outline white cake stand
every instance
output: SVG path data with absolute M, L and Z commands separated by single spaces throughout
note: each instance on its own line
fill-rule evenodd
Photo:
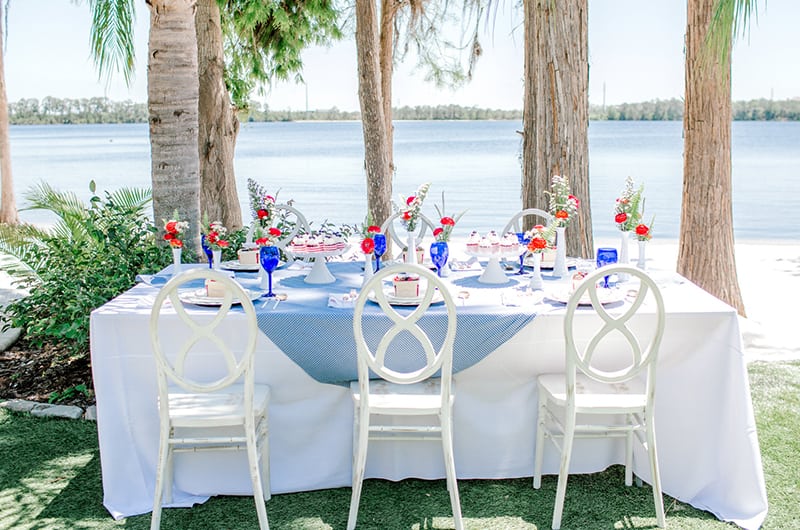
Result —
M 503 270 L 499 262 L 500 258 L 514 258 L 519 259 L 520 254 L 524 253 L 524 247 L 521 245 L 511 247 L 498 247 L 494 250 L 485 248 L 479 248 L 475 249 L 467 248 L 465 253 L 468 255 L 483 258 L 489 258 L 482 274 L 478 279 L 479 283 L 492 284 L 504 284 L 508 282 L 509 278 Z
M 294 256 L 300 258 L 313 258 L 314 262 L 311 269 L 304 279 L 304 283 L 315 284 L 324 284 L 333 283 L 337 280 L 332 274 L 327 267 L 326 262 L 326 257 L 338 256 L 343 254 L 350 248 L 349 245 L 341 249 L 328 251 L 306 252 L 294 251 L 290 245 L 286 250 Z

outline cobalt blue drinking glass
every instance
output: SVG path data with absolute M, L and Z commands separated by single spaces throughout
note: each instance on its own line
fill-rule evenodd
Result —
M 527 238 L 525 232 L 517 232 L 516 235 L 520 244 L 525 245 L 525 249 L 520 256 L 520 268 L 517 274 L 524 274 L 524 258 L 527 253 L 527 246 L 530 242 L 530 238 Z
M 376 233 L 373 237 L 374 247 L 374 252 L 376 263 L 376 271 L 380 270 L 380 259 L 382 255 L 386 252 L 387 246 L 386 236 L 380 233 Z
M 205 242 L 206 238 L 205 234 L 201 234 L 201 243 L 202 249 L 207 257 L 209 268 L 213 268 L 213 256 L 211 248 L 207 246 Z
M 618 260 L 618 256 L 616 248 L 598 248 L 597 253 L 596 263 L 598 268 L 616 263 Z M 604 283 L 603 287 L 608 288 L 609 286 L 608 282 L 609 276 L 604 276 Z
M 438 276 L 441 277 L 441 273 L 442 269 L 446 263 L 449 255 L 449 250 L 447 242 L 442 241 L 432 242 L 430 249 L 431 260 L 436 267 Z
M 265 246 L 260 248 L 260 261 L 261 265 L 268 275 L 268 293 L 264 296 L 269 297 L 274 297 L 275 295 L 272 290 L 272 274 L 279 264 L 280 258 L 280 252 L 278 246 Z

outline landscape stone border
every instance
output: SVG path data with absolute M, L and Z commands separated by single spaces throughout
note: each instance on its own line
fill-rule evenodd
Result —
M 46 404 L 22 399 L 13 399 L 9 400 L 0 401 L 0 407 L 11 411 L 23 413 L 28 413 L 36 417 L 45 417 L 69 419 L 83 419 L 91 421 L 96 421 L 96 405 L 91 405 L 85 410 L 79 406 Z

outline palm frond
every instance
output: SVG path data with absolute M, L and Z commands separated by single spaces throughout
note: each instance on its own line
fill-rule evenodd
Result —
M 757 19 L 757 0 L 717 0 L 713 10 L 713 15 L 706 36 L 705 60 L 715 59 L 722 65 L 728 64 L 733 43 L 738 35 L 744 36 L 748 33 L 749 24 L 752 17 Z
M 60 218 L 71 217 L 85 218 L 85 204 L 72 192 L 57 191 L 45 182 L 40 182 L 28 190 L 24 196 L 29 205 L 21 210 L 35 210 L 39 209 L 51 211 Z
M 114 72 L 121 72 L 125 81 L 126 85 L 130 86 L 134 70 L 135 56 L 134 38 L 135 4 L 134 0 L 88 0 L 92 16 L 91 31 L 90 35 L 92 55 L 99 72 L 100 77 L 105 77 L 108 81 Z
M 150 188 L 121 188 L 108 194 L 109 199 L 117 205 L 129 210 L 133 210 L 140 214 L 145 214 L 145 207 L 152 201 L 152 194 Z

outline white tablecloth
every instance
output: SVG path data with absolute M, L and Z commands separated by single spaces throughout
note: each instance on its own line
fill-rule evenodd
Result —
M 759 528 L 767 512 L 765 485 L 736 311 L 688 282 L 661 281 L 668 314 L 658 365 L 656 426 L 663 488 L 667 494 L 747 528 Z M 115 519 L 151 511 L 158 444 L 155 369 L 149 339 L 148 318 L 157 288 L 139 285 L 93 312 L 91 319 L 91 353 L 98 412 L 98 423 L 105 505 Z M 460 478 L 512 478 L 532 475 L 537 408 L 536 375 L 563 369 L 563 307 L 538 315 L 529 325 L 479 363 L 455 375 L 454 446 L 457 473 Z M 270 428 L 271 482 L 274 494 L 347 486 L 351 480 L 353 407 L 348 388 L 315 382 L 262 334 L 257 345 L 257 381 L 271 385 Z M 188 506 L 217 494 L 251 494 L 244 453 L 180 454 L 176 458 L 174 506 Z M 444 472 L 439 445 L 393 443 L 371 444 L 366 476 L 398 480 L 408 477 L 443 478 Z M 602 440 L 577 440 L 570 472 L 594 472 L 624 461 L 620 443 Z M 552 447 L 546 448 L 544 473 L 558 473 L 557 453 Z M 235 338 L 242 313 L 232 313 L 224 332 Z M 636 473 L 648 481 L 647 459 L 640 454 L 635 457 Z M 595 318 L 586 312 L 580 318 Z

